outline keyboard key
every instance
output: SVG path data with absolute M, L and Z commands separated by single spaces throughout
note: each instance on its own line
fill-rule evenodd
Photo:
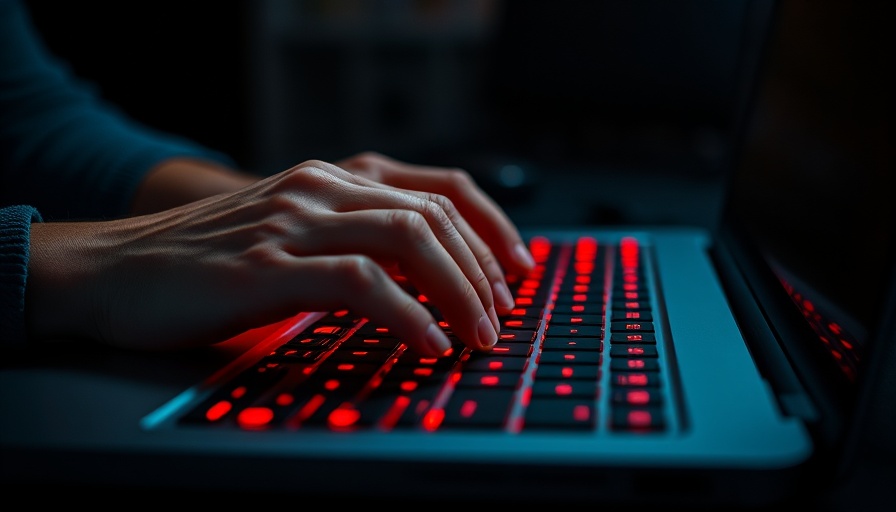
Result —
M 597 381 L 575 380 L 545 380 L 539 379 L 534 382 L 532 389 L 532 397 L 564 397 L 587 398 L 596 398 L 598 385 Z
M 549 337 L 544 339 L 542 346 L 542 350 L 546 351 L 559 350 L 577 350 L 598 351 L 602 350 L 602 341 L 598 338 L 575 338 L 567 337 L 553 338 Z
M 646 371 L 642 372 L 634 371 L 614 371 L 611 376 L 610 381 L 613 386 L 624 387 L 657 387 L 660 383 L 658 372 L 654 371 Z
M 576 429 L 589 431 L 594 429 L 596 422 L 596 408 L 593 400 L 586 400 L 574 398 L 565 398 L 559 399 L 555 397 L 550 399 L 533 398 L 526 409 L 523 430 L 546 428 Z
M 612 418 L 611 427 L 615 430 L 633 431 L 652 430 L 652 431 L 665 429 L 665 421 L 660 407 L 650 406 L 648 407 L 628 407 L 614 408 L 612 412 Z
M 442 425 L 446 427 L 503 427 L 514 395 L 514 389 L 455 389 L 444 409 L 445 416 Z
M 555 364 L 542 364 L 537 367 L 534 377 L 536 382 L 541 379 L 579 379 L 597 381 L 600 374 L 600 366 L 597 364 L 588 364 L 578 363 L 569 365 Z
M 646 322 L 634 321 L 628 322 L 611 322 L 611 332 L 654 332 L 654 326 L 652 322 Z
M 658 357 L 657 349 L 655 345 L 629 344 L 623 344 L 610 347 L 610 357 Z
M 512 389 L 516 388 L 520 380 L 520 375 L 512 372 L 472 372 L 466 371 L 461 374 L 460 378 L 455 385 L 456 388 L 480 388 L 484 389 L 503 388 L 507 388 Z
M 659 364 L 657 358 L 613 358 L 610 362 L 611 370 L 624 370 L 622 371 L 633 370 L 655 371 L 659 370 Z
M 599 364 L 601 360 L 601 353 L 594 351 L 543 351 L 538 358 L 539 364 L 575 364 L 579 363 L 590 364 Z
M 651 333 L 626 333 L 611 333 L 611 339 L 610 337 L 611 344 L 622 343 L 640 343 L 638 344 L 656 343 L 655 334 Z
M 556 325 L 552 323 L 548 327 L 546 331 L 546 337 L 586 337 L 601 338 L 603 335 L 603 328 L 600 326 L 576 325 Z
M 522 372 L 528 363 L 528 359 L 521 357 L 503 357 L 498 356 L 494 357 L 482 357 L 472 358 L 464 364 L 464 371 L 490 371 L 495 372 L 499 371 Z

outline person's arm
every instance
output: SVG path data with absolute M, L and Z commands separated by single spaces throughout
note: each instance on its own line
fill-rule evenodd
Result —
M 118 347 L 151 350 L 193 347 L 220 342 L 251 328 L 264 326 L 303 312 L 348 308 L 387 328 L 411 348 L 426 356 L 439 356 L 451 345 L 427 308 L 395 282 L 389 269 L 396 269 L 440 311 L 456 336 L 474 350 L 488 350 L 497 340 L 498 310 L 510 307 L 496 303 L 492 283 L 473 244 L 477 237 L 446 196 L 391 187 L 354 175 L 326 162 L 310 161 L 230 193 L 220 194 L 155 213 L 99 222 L 45 222 L 32 225 L 26 311 L 29 336 L 35 343 L 56 340 L 94 340 Z M 502 236 L 501 244 L 512 245 L 515 235 L 513 231 Z
M 164 161 L 153 168 L 145 177 L 137 189 L 130 211 L 131 215 L 138 215 L 156 212 L 222 193 L 233 192 L 258 181 L 261 177 L 212 162 L 187 158 L 173 158 Z

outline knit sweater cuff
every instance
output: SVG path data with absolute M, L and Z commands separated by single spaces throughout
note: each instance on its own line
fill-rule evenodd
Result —
M 27 338 L 25 326 L 25 294 L 30 248 L 30 227 L 32 222 L 42 222 L 40 212 L 30 206 L 18 205 L 0 208 L 0 346 L 17 346 L 24 345 Z

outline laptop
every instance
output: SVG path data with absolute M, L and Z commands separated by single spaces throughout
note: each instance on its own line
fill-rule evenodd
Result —
M 123 490 L 127 500 L 169 499 L 181 493 L 203 500 L 281 497 L 379 503 L 608 506 L 755 507 L 786 503 L 815 508 L 880 508 L 894 496 L 893 391 L 896 356 L 893 177 L 893 49 L 887 4 L 785 1 L 773 6 L 758 2 L 764 28 L 756 81 L 746 96 L 742 140 L 726 184 L 724 209 L 715 229 L 681 226 L 530 226 L 523 230 L 539 266 L 511 281 L 518 307 L 503 319 L 499 343 L 490 353 L 471 353 L 458 343 L 444 359 L 419 358 L 382 328 L 346 310 L 304 312 L 206 348 L 176 353 L 144 353 L 62 343 L 4 355 L 0 372 L 0 478 L 8 495 L 52 491 L 93 501 Z

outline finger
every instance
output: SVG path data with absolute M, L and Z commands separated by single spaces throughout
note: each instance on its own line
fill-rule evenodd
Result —
M 514 302 L 506 282 L 504 272 L 491 249 L 482 239 L 459 212 L 451 201 L 447 197 L 436 194 L 425 192 L 407 191 L 406 193 L 414 195 L 424 201 L 428 201 L 439 205 L 464 239 L 469 247 L 490 284 L 492 297 L 496 310 L 502 315 L 509 313 L 514 306 Z
M 505 279 L 504 272 L 490 248 L 462 216 L 450 199 L 439 194 L 402 189 L 376 182 L 360 176 L 356 176 L 332 165 L 329 170 L 352 184 L 392 191 L 381 198 L 384 202 L 370 204 L 371 207 L 392 207 L 413 209 L 425 215 L 443 242 L 454 240 L 454 230 L 459 233 L 476 260 L 480 270 L 485 274 L 489 287 L 488 292 L 477 285 L 477 291 L 489 311 L 492 306 L 500 314 L 507 314 L 514 306 L 513 300 Z M 461 265 L 472 283 L 477 283 L 480 278 L 475 274 L 469 274 L 475 267 L 468 261 L 461 261 Z M 449 245 L 450 251 L 454 257 L 468 258 L 466 248 Z M 440 225 L 445 225 L 440 209 L 455 228 L 439 229 Z M 493 318 L 497 330 L 500 328 L 496 314 Z M 407 195 L 415 196 L 417 200 L 410 200 Z
M 363 254 L 383 263 L 396 262 L 413 285 L 439 310 L 454 332 L 467 346 L 479 350 L 490 348 L 497 340 L 497 333 L 492 315 L 477 297 L 476 291 L 455 260 L 435 235 L 423 215 L 410 210 L 359 210 L 320 216 L 311 228 L 307 231 L 301 246 L 285 247 L 288 252 L 298 255 L 313 254 Z
M 468 173 L 461 170 L 407 164 L 384 156 L 380 156 L 383 165 L 388 168 L 378 170 L 383 183 L 401 188 L 437 193 L 446 196 L 453 201 L 463 216 L 495 252 L 507 271 L 512 273 L 525 274 L 534 267 L 534 261 L 515 226 L 500 207 L 478 186 Z
M 379 265 L 366 256 L 354 255 L 306 257 L 294 259 L 290 280 L 278 279 L 282 300 L 295 300 L 295 282 L 302 283 L 300 289 L 308 292 L 298 298 L 297 306 L 303 309 L 333 309 L 345 307 L 366 318 L 375 324 L 386 328 L 412 350 L 424 357 L 438 357 L 444 355 L 451 347 L 451 342 L 426 307 L 400 287 Z M 281 286 L 288 282 L 290 286 Z
M 496 288 L 502 300 L 500 307 L 502 313 L 508 312 L 512 304 L 502 271 L 483 242 L 463 220 L 450 201 L 442 196 L 398 189 L 357 177 L 337 168 L 332 172 L 346 179 L 348 188 L 336 199 L 331 200 L 330 205 L 336 211 L 349 211 L 361 209 L 393 209 L 414 211 L 423 216 L 438 239 L 455 261 L 476 291 L 496 331 L 501 329 L 492 288 Z M 467 232 L 462 233 L 458 228 Z

